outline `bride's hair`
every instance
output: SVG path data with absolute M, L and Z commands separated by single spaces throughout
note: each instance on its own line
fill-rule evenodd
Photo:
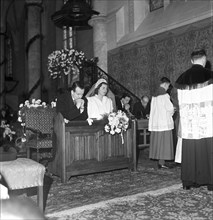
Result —
M 101 78 L 90 88 L 91 89 L 87 92 L 86 97 L 90 97 L 95 95 L 96 94 L 98 94 L 98 90 L 102 84 L 103 83 L 107 84 L 108 85 L 107 81 L 103 78 Z M 95 94 L 95 91 L 97 88 L 97 92 Z
M 109 88 L 107 83 L 105 82 L 100 83 L 96 88 L 95 87 L 94 94 L 98 94 L 98 92 L 100 88 L 103 84 L 107 85 L 107 94 L 109 89 Z

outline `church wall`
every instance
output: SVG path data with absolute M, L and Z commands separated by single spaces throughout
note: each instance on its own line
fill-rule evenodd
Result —
M 213 38 L 212 25 L 213 21 L 211 16 L 212 12 L 212 3 L 209 1 L 184 1 L 180 2 L 175 1 L 170 3 L 166 8 L 161 8 L 149 13 L 136 30 L 128 29 L 131 31 L 123 37 L 120 41 L 115 42 L 116 37 L 111 34 L 116 32 L 110 31 L 110 27 L 115 27 L 113 19 L 114 14 L 110 13 L 108 21 L 108 31 L 110 34 L 108 38 L 109 45 L 108 50 L 108 72 L 117 80 L 126 86 L 129 90 L 133 92 L 139 97 L 144 94 L 151 96 L 157 87 L 157 80 L 162 76 L 166 76 L 170 78 L 173 83 L 182 72 L 190 66 L 190 54 L 195 47 L 202 47 L 206 49 L 208 54 L 208 59 L 213 63 Z M 131 17 L 135 17 L 129 8 L 129 24 L 132 24 Z
M 108 52 L 108 72 L 117 80 L 126 86 L 129 90 L 133 92 L 138 96 L 146 94 L 150 96 L 154 93 L 157 86 L 157 81 L 163 76 L 167 76 L 173 84 L 180 74 L 188 68 L 190 67 L 190 55 L 194 48 L 198 47 L 205 48 L 208 56 L 208 59 L 212 64 L 213 60 L 213 42 L 212 38 L 213 34 L 213 28 L 211 20 L 209 19 L 198 23 L 163 33 L 163 34 L 154 36 L 149 38 L 126 45 Z

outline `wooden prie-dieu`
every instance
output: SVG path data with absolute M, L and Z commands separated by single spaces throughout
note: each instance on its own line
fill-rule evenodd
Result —
M 127 168 L 130 170 L 136 170 L 136 125 L 134 120 L 130 121 L 130 125 L 127 131 L 123 132 L 123 144 L 122 141 L 121 134 L 116 134 L 112 135 L 104 131 L 104 127 L 107 122 L 103 120 L 95 121 L 90 126 L 87 121 L 76 121 L 65 123 L 62 115 L 59 112 L 54 119 L 54 138 L 53 143 L 56 148 L 56 153 L 53 162 L 49 164 L 50 172 L 61 177 L 61 182 L 66 182 L 69 178 L 73 176 L 107 171 Z

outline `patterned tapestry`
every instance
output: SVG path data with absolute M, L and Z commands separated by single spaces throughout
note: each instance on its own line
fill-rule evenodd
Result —
M 201 28 L 190 26 L 175 31 L 175 33 L 167 32 L 158 36 L 153 36 L 148 39 L 141 40 L 115 49 L 108 52 L 108 73 L 132 92 L 139 97 L 146 94 L 146 95 L 150 96 L 154 93 L 158 86 L 158 80 L 163 76 L 167 76 L 173 84 L 182 72 L 183 72 L 191 66 L 190 57 L 191 52 L 197 47 L 200 47 L 205 49 L 207 53 L 207 58 L 213 66 L 213 27 L 210 22 Z

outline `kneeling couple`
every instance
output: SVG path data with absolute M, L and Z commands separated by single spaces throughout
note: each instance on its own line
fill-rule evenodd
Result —
M 70 121 L 78 120 L 86 120 L 89 118 L 101 120 L 105 115 L 107 115 L 115 110 L 115 98 L 113 93 L 109 90 L 107 81 L 105 79 L 101 78 L 94 84 L 85 97 L 83 97 L 85 90 L 84 85 L 78 81 L 74 82 L 71 88 L 71 91 L 66 91 L 59 95 L 57 99 L 56 106 L 56 110 L 62 114 L 64 118 Z

